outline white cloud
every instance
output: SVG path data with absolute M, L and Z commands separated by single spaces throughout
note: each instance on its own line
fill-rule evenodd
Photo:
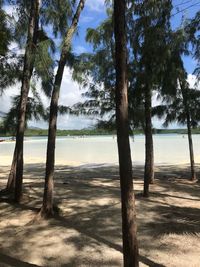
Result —
M 75 46 L 73 50 L 74 53 L 79 54 L 87 52 L 86 48 L 84 46 L 78 45 L 79 46 Z
M 76 103 L 84 100 L 82 96 L 83 90 L 80 90 L 80 86 L 75 82 L 72 79 L 71 73 L 69 69 L 70 68 L 65 68 L 62 83 L 60 94 L 59 103 L 61 105 L 67 106 L 71 106 Z M 59 116 L 58 119 L 58 128 L 61 129 L 80 129 L 88 127 L 94 124 L 95 120 L 92 118 L 81 116 L 78 117 L 69 115 L 65 115 L 63 116 Z
M 19 94 L 20 90 L 20 84 L 16 84 L 15 86 L 12 86 L 6 89 L 5 89 L 4 93 L 0 97 L 0 108 L 1 106 L 0 111 L 2 112 L 6 112 L 4 113 L 8 112 L 11 106 L 12 97 Z
M 16 16 L 17 14 L 16 15 L 17 11 L 16 13 L 17 7 L 16 5 L 12 5 L 6 4 L 8 5 L 4 5 L 3 8 L 8 15 L 12 16 Z
M 191 88 L 193 88 L 198 87 L 196 88 L 200 90 L 200 83 L 197 84 L 197 79 L 195 75 L 191 74 L 189 74 L 187 80 Z
M 59 104 L 67 106 L 70 106 L 82 100 L 82 91 L 81 91 L 79 86 L 72 78 L 71 71 L 66 67 L 64 71 L 61 88 L 59 102 Z
M 11 53 L 14 53 L 19 56 L 22 55 L 24 55 L 25 51 L 25 48 L 20 48 L 18 44 L 15 42 L 11 42 L 9 46 L 9 51 L 11 51 Z
M 62 83 L 60 94 L 59 103 L 61 105 L 67 106 L 71 106 L 76 103 L 84 100 L 82 96 L 83 91 L 82 91 L 77 83 L 72 80 L 71 74 L 69 69 L 65 67 Z M 78 117 L 69 115 L 58 116 L 58 129 L 80 129 L 88 127 L 94 124 L 96 121 L 94 118 L 81 116 Z M 0 98 L 0 107 L 1 107 L 0 111 L 4 112 L 8 112 L 11 106 L 11 97 L 15 95 L 19 94 L 21 84 L 19 83 L 5 90 L 4 94 Z M 29 126 L 44 128 L 48 128 L 48 122 L 40 121 L 37 122 L 33 120 L 29 122 Z M 45 106 L 48 107 L 50 101 L 44 94 L 41 90 L 39 90 L 40 96 Z M 37 87 L 40 88 L 40 82 L 38 82 Z M 30 97 L 33 94 L 30 92 Z
M 80 129 L 87 128 L 94 125 L 96 122 L 96 120 L 87 117 L 81 116 L 78 117 L 66 115 L 64 116 L 59 116 L 58 119 L 58 129 Z
M 87 7 L 92 11 L 100 12 L 104 12 L 105 10 L 104 2 L 106 1 L 103 0 L 87 0 L 86 3 L 86 7 Z
M 92 16 L 81 16 L 80 21 L 80 25 L 84 24 L 82 23 L 87 23 L 92 22 L 95 18 Z
M 60 94 L 59 103 L 61 105 L 67 106 L 71 106 L 76 103 L 84 100 L 82 96 L 83 91 L 82 91 L 77 83 L 72 80 L 70 69 L 65 67 L 62 83 Z M 58 116 L 58 129 L 80 129 L 88 127 L 94 125 L 97 119 L 88 117 L 80 116 L 79 117 L 68 115 Z M 16 84 L 15 86 L 8 88 L 5 92 L 0 98 L 0 107 L 1 107 L 0 111 L 7 112 L 11 105 L 11 97 L 19 93 L 20 88 L 20 84 Z M 32 121 L 28 123 L 31 126 L 43 128 L 48 128 L 48 123 L 42 121 L 38 122 Z M 196 80 L 195 75 L 189 74 L 188 77 L 188 81 L 192 87 Z M 49 105 L 49 101 L 44 94 L 45 93 L 40 92 L 42 100 L 46 107 Z M 155 119 L 153 121 L 154 127 L 161 128 L 163 121 Z M 153 106 L 157 105 L 161 103 L 154 94 L 153 101 Z M 170 127 L 176 128 L 177 125 Z M 38 82 L 38 88 L 40 85 Z

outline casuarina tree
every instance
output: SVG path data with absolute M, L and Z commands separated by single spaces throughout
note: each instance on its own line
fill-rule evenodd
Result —
M 28 97 L 30 86 L 30 82 L 33 70 L 34 64 L 34 53 L 37 42 L 38 25 L 39 21 L 40 0 L 32 0 L 30 7 L 30 12 L 28 28 L 27 42 L 25 51 L 24 62 L 23 72 L 22 79 L 21 93 L 20 104 L 18 114 L 18 120 L 16 138 L 16 169 L 15 192 L 15 201 L 20 202 L 22 195 L 23 170 L 23 143 L 24 137 L 26 109 Z
M 65 66 L 67 61 L 67 57 L 71 44 L 72 38 L 74 33 L 77 28 L 79 19 L 81 12 L 84 8 L 85 0 L 80 0 L 73 18 L 71 24 L 67 30 L 63 39 L 63 44 L 56 74 L 52 93 L 50 106 L 49 125 L 48 135 L 47 152 L 46 165 L 45 180 L 43 200 L 43 204 L 40 213 L 41 217 L 50 217 L 53 213 L 53 179 L 54 175 L 55 155 L 55 150 L 56 132 L 57 122 L 58 104 L 60 89 L 62 81 Z
M 126 27 L 125 12 L 126 14 L 126 6 L 127 2 L 124 0 L 114 0 L 114 23 L 115 47 L 116 91 L 116 113 L 117 135 L 119 162 L 121 193 L 122 226 L 123 244 L 124 267 L 135 267 L 139 266 L 136 219 L 136 214 L 134 194 L 133 188 L 132 165 L 130 149 L 129 136 L 128 104 L 128 97 L 127 64 Z

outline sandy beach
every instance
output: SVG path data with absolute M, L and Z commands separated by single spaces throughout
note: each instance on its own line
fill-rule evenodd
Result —
M 57 165 L 55 175 L 55 202 L 59 209 L 59 215 L 47 221 L 32 222 L 41 205 L 44 174 L 44 163 L 31 163 L 25 165 L 24 178 L 24 198 L 22 204 L 16 205 L 1 196 L 0 209 L 0 267 L 17 266 L 22 267 L 35 266 L 40 267 L 44 266 L 48 267 L 105 266 L 121 267 L 122 261 L 120 199 L 118 167 L 114 165 L 107 165 L 103 164 L 74 166 Z M 141 198 L 143 169 L 141 165 L 134 167 L 134 178 L 138 225 L 138 234 L 140 250 L 140 266 L 181 267 L 199 267 L 200 257 L 200 184 L 189 182 L 189 167 L 185 165 L 167 165 L 156 167 L 156 183 L 151 186 L 151 195 L 149 199 Z M 0 189 L 5 188 L 9 166 L 0 166 Z

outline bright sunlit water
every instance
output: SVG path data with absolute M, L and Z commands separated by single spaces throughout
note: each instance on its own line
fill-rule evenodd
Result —
M 94 163 L 110 164 L 117 163 L 118 159 L 117 152 L 117 143 L 116 136 L 97 136 L 93 137 L 57 137 L 56 146 L 56 164 L 71 164 L 75 165 L 84 164 L 96 164 Z M 154 135 L 154 144 L 155 164 L 176 164 L 189 163 L 189 152 L 187 135 L 182 135 L 169 134 L 165 135 Z M 24 153 L 25 163 L 44 163 L 46 159 L 46 155 L 47 137 L 31 137 L 29 138 L 25 138 L 25 142 L 24 147 L 25 151 Z M 144 164 L 144 153 L 145 141 L 143 135 L 138 135 L 134 137 L 134 140 L 130 138 L 131 149 L 132 153 L 132 159 L 135 164 Z M 0 145 L 0 165 L 7 165 L 11 163 L 14 146 L 14 142 L 2 142 Z M 193 135 L 194 150 L 196 163 L 200 163 L 200 135 Z

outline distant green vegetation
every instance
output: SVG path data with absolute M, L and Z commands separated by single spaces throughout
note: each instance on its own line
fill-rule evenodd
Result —
M 80 136 L 84 135 L 88 136 L 99 135 L 115 135 L 117 131 L 113 130 L 101 129 L 83 129 L 81 130 L 58 130 L 57 132 L 57 136 Z M 155 134 L 187 134 L 187 129 L 154 129 L 153 132 Z M 48 130 L 46 129 L 32 129 L 30 128 L 26 130 L 25 135 L 26 136 L 47 136 L 48 134 Z M 3 136 L 12 136 L 12 134 L 8 132 L 6 132 L 1 129 L 0 130 L 0 135 Z M 143 130 L 139 129 L 135 130 L 133 132 L 134 135 L 143 134 Z M 195 128 L 197 129 L 193 129 L 192 132 L 194 134 L 200 134 L 200 128 Z
M 73 136 L 90 135 L 108 135 L 115 134 L 115 131 L 110 131 L 103 129 L 84 129 L 80 130 L 57 130 L 57 136 L 69 136 L 67 135 Z M 48 134 L 48 130 L 44 129 L 27 129 L 25 133 L 26 136 L 47 136 Z
M 154 134 L 187 134 L 187 129 L 154 129 Z M 192 129 L 192 134 L 200 134 L 200 128 L 194 128 L 196 129 Z

